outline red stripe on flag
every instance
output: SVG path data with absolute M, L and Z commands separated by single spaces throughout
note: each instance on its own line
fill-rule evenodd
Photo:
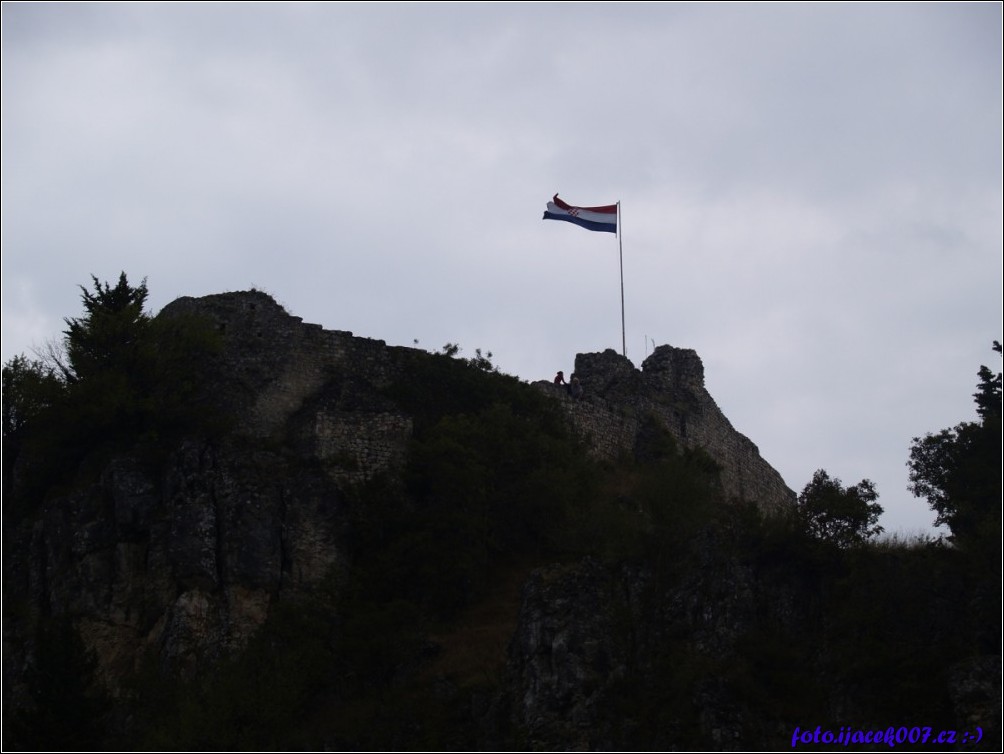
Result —
M 553 202 L 559 207 L 574 214 L 574 210 L 585 210 L 593 212 L 615 214 L 617 213 L 617 204 L 610 205 L 587 207 L 575 207 L 560 199 L 556 193 L 553 198 Z

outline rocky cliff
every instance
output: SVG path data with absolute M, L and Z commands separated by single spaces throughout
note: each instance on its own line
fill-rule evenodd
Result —
M 127 457 L 113 462 L 90 485 L 49 508 L 31 530 L 29 567 L 25 573 L 30 603 L 52 613 L 74 615 L 110 679 L 131 668 L 145 648 L 154 648 L 164 664 L 182 673 L 241 645 L 266 618 L 271 603 L 322 582 L 339 561 L 341 545 L 336 535 L 342 488 L 403 465 L 413 422 L 383 391 L 391 382 L 409 379 L 412 359 L 428 354 L 301 322 L 266 294 L 254 291 L 175 300 L 159 316 L 201 315 L 223 336 L 221 381 L 213 391 L 237 420 L 230 438 L 221 444 L 187 443 L 155 475 Z M 641 372 L 612 351 L 577 356 L 576 371 L 587 391 L 583 401 L 571 401 L 563 391 L 544 390 L 562 404 L 595 455 L 604 459 L 633 453 L 647 422 L 658 421 L 685 445 L 704 448 L 722 467 L 721 479 L 728 496 L 777 510 L 793 504 L 794 496 L 749 440 L 734 430 L 704 388 L 702 363 L 695 352 L 663 346 L 647 359 Z
M 227 368 L 235 385 L 224 392 L 241 418 L 241 430 L 257 437 L 290 431 L 292 424 L 309 451 L 327 460 L 343 459 L 343 474 L 354 468 L 364 478 L 401 460 L 410 431 L 410 419 L 377 394 L 395 379 L 406 379 L 415 351 L 337 331 L 326 331 L 290 315 L 266 294 L 254 292 L 180 299 L 165 307 L 161 315 L 198 314 L 210 317 L 225 337 Z M 703 449 L 720 464 L 722 485 L 730 499 L 756 503 L 766 511 L 778 512 L 792 507 L 796 497 L 749 439 L 735 430 L 705 388 L 703 364 L 695 351 L 660 345 L 639 369 L 613 351 L 576 355 L 575 372 L 586 390 L 583 401 L 571 401 L 565 392 L 545 382 L 537 385 L 567 408 L 570 420 L 585 437 L 594 456 L 609 459 L 636 452 L 639 440 L 653 420 L 687 447 Z
M 48 618 L 68 619 L 97 659 L 101 684 L 118 700 L 132 699 L 131 683 L 153 663 L 160 678 L 196 678 L 226 659 L 236 657 L 282 607 L 324 600 L 333 638 L 323 640 L 323 652 L 339 653 L 347 635 L 363 647 L 402 602 L 344 594 L 353 563 L 372 553 L 360 550 L 361 532 L 370 532 L 367 548 L 391 541 L 405 561 L 420 550 L 410 530 L 391 537 L 394 526 L 429 519 L 418 501 L 401 498 L 402 475 L 410 468 L 422 391 L 432 386 L 412 383 L 424 365 L 446 358 L 304 323 L 259 291 L 177 299 L 159 317 L 201 316 L 222 338 L 214 384 L 205 386 L 234 421 L 224 437 L 186 439 L 155 460 L 124 451 L 97 469 L 82 470 L 71 490 L 51 490 L 36 514 L 6 532 L 4 570 L 5 689 L 16 701 L 36 661 L 31 627 Z M 742 642 L 773 631 L 769 646 L 786 661 L 805 663 L 798 677 L 827 699 L 820 709 L 840 706 L 819 689 L 832 659 L 784 649 L 784 641 L 821 630 L 825 622 L 816 597 L 825 569 L 811 558 L 793 570 L 741 533 L 743 510 L 769 517 L 792 508 L 795 496 L 750 440 L 736 432 L 704 387 L 703 365 L 695 352 L 662 345 L 638 369 L 614 352 L 577 355 L 575 368 L 586 394 L 578 401 L 546 382 L 518 388 L 551 399 L 597 461 L 645 464 L 655 435 L 672 437 L 678 452 L 699 451 L 715 461 L 715 481 L 736 536 L 689 541 L 694 530 L 671 526 L 661 540 L 651 520 L 631 509 L 629 526 L 647 531 L 650 555 L 612 560 L 565 552 L 558 563 L 535 562 L 518 601 L 494 600 L 492 587 L 479 592 L 459 573 L 457 593 L 477 595 L 504 615 L 506 649 L 496 685 L 466 699 L 445 673 L 433 686 L 465 733 L 458 747 L 605 748 L 694 745 L 726 749 L 776 739 L 794 719 L 748 702 L 741 688 L 755 677 Z M 410 672 L 452 658 L 452 647 L 420 640 L 387 670 L 388 685 L 376 688 L 352 669 L 324 681 L 327 694 L 354 715 L 348 688 L 383 697 Z M 479 490 L 460 490 L 461 507 L 431 530 L 462 526 L 489 539 L 494 533 L 470 521 Z M 400 738 L 374 738 L 374 746 L 413 748 L 423 723 L 401 724 Z M 528 495 L 518 464 L 503 518 Z M 405 571 L 388 570 L 385 581 L 417 582 L 425 564 L 412 561 Z M 989 693 L 983 664 L 970 685 L 980 705 Z M 341 732 L 304 746 L 363 744 Z M 499 560 L 504 574 L 526 573 L 532 548 L 520 551 L 518 569 Z M 346 629 L 363 603 L 374 628 Z M 401 385 L 418 392 L 418 400 L 401 400 Z M 409 518 L 381 522 L 382 509 Z M 788 705 L 802 692 L 776 691 Z M 477 643 L 472 628 L 459 643 Z M 360 499 L 359 490 L 372 483 L 375 491 Z M 460 418 L 447 428 L 469 430 Z
M 696 351 L 664 345 L 656 348 L 638 370 L 624 357 L 609 349 L 602 353 L 576 355 L 575 372 L 585 389 L 583 400 L 573 400 L 564 392 L 545 382 L 537 383 L 541 389 L 563 400 L 573 424 L 588 438 L 592 452 L 599 458 L 614 458 L 623 454 L 638 454 L 640 443 L 653 422 L 668 431 L 685 447 L 698 448 L 708 453 L 721 466 L 721 480 L 726 496 L 736 501 L 755 502 L 764 512 L 775 513 L 793 509 L 795 495 L 778 473 L 762 458 L 756 445 L 734 428 L 705 388 L 703 364 Z

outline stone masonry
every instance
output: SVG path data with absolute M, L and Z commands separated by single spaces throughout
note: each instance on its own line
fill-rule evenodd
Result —
M 593 452 L 598 458 L 610 459 L 635 452 L 646 423 L 655 420 L 685 447 L 703 449 L 720 465 L 722 487 L 730 499 L 756 503 L 763 512 L 772 513 L 790 509 L 795 503 L 796 495 L 784 482 L 779 473 L 762 458 L 756 445 L 734 429 L 705 388 L 703 364 L 695 351 L 662 345 L 643 362 L 640 372 L 627 359 L 610 349 L 602 353 L 578 354 L 575 363 L 575 374 L 584 386 L 585 397 L 575 402 L 564 391 L 547 382 L 537 382 L 537 386 L 563 403 L 572 422 L 588 439 Z
M 225 380 L 218 393 L 239 418 L 238 431 L 255 438 L 276 438 L 291 432 L 302 450 L 324 462 L 338 481 L 364 481 L 377 473 L 400 467 L 412 432 L 411 420 L 378 393 L 402 370 L 402 352 L 414 350 L 387 346 L 384 341 L 355 337 L 351 332 L 329 331 L 291 315 L 266 293 L 250 291 L 176 300 L 163 309 L 159 316 L 195 315 L 209 318 L 224 339 Z
M 325 330 L 289 314 L 266 293 L 251 291 L 175 300 L 160 315 L 196 314 L 209 317 L 223 336 L 229 384 L 224 392 L 241 418 L 241 430 L 258 438 L 293 431 L 304 449 L 327 464 L 334 475 L 341 480 L 364 480 L 403 463 L 412 421 L 379 392 L 401 375 L 416 349 L 388 346 L 382 341 L 356 337 L 349 332 Z M 705 388 L 703 364 L 695 351 L 662 345 L 638 368 L 612 350 L 576 356 L 575 371 L 587 391 L 585 400 L 574 402 L 546 381 L 536 386 L 563 402 L 574 425 L 587 437 L 597 458 L 611 458 L 634 451 L 646 422 L 657 421 L 687 448 L 702 448 L 721 465 L 723 489 L 731 499 L 756 502 L 763 511 L 776 511 L 792 507 L 796 496 L 760 454 L 755 444 L 734 429 Z
M 213 359 L 211 393 L 236 419 L 224 442 L 185 441 L 156 472 L 131 455 L 115 459 L 98 478 L 45 508 L 35 522 L 11 535 L 20 575 L 4 582 L 10 598 L 43 613 L 73 617 L 107 678 L 125 677 L 148 649 L 183 676 L 243 645 L 265 619 L 273 602 L 320 590 L 344 558 L 339 539 L 341 513 L 349 486 L 404 467 L 413 431 L 413 418 L 392 400 L 388 389 L 409 377 L 417 359 L 442 357 L 304 323 L 262 292 L 254 291 L 178 299 L 163 309 L 159 317 L 203 317 L 221 334 L 222 352 Z M 639 369 L 612 351 L 577 356 L 576 372 L 585 386 L 586 398 L 576 402 L 547 382 L 538 386 L 561 405 L 600 459 L 638 452 L 655 421 L 686 446 L 705 449 L 720 465 L 722 484 L 728 495 L 773 511 L 793 504 L 794 496 L 749 440 L 735 431 L 703 387 L 703 365 L 695 352 L 662 346 Z

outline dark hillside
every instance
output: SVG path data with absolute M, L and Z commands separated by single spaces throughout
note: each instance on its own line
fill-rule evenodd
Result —
M 987 581 L 965 549 L 937 543 L 844 547 L 811 538 L 795 514 L 794 496 L 747 438 L 734 431 L 703 387 L 703 367 L 695 352 L 663 346 L 639 370 L 615 353 L 578 355 L 576 369 L 587 390 L 580 402 L 548 383 L 531 385 L 494 371 L 489 358 L 427 353 L 306 325 L 260 292 L 178 300 L 153 320 L 154 342 L 169 336 L 203 344 L 191 369 L 170 358 L 128 405 L 173 405 L 162 428 L 155 410 L 127 411 L 106 435 L 89 436 L 71 401 L 37 413 L 4 447 L 4 748 L 162 750 L 562 750 L 789 749 L 796 731 L 860 731 L 956 731 L 956 743 L 924 748 L 993 750 L 1000 746 L 1000 684 L 999 623 L 987 628 Z M 189 413 L 167 400 L 181 371 Z M 59 450 L 59 474 L 39 473 L 52 465 L 51 448 Z M 129 382 L 129 370 L 100 380 Z M 855 749 L 888 749 L 855 741 Z

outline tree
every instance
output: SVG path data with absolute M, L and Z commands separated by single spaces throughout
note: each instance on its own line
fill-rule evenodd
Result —
M 999 550 L 1001 527 L 1001 463 L 1002 443 L 1001 372 L 994 375 L 988 367 L 981 366 L 978 373 L 979 381 L 974 397 L 979 421 L 963 422 L 952 428 L 912 440 L 909 464 L 910 491 L 916 496 L 926 498 L 932 510 L 937 513 L 936 526 L 948 525 L 953 543 L 964 548 L 986 548 Z M 994 340 L 993 350 L 1001 355 L 1001 344 Z
M 114 289 L 107 283 L 102 284 L 93 274 L 94 293 L 81 286 L 86 316 L 79 318 L 65 318 L 68 329 L 64 331 L 67 361 L 66 374 L 68 381 L 74 382 L 112 371 L 127 371 L 135 368 L 140 357 L 139 353 L 151 319 L 143 310 L 148 293 L 145 280 L 137 287 L 131 287 L 123 271 Z
M 210 323 L 196 316 L 151 317 L 143 310 L 147 297 L 146 281 L 132 287 L 123 271 L 114 287 L 93 277 L 93 291 L 81 286 L 84 314 L 77 318 L 66 318 L 62 350 L 50 346 L 46 360 L 31 362 L 21 355 L 3 367 L 3 456 L 5 511 L 33 509 L 55 482 L 69 479 L 86 459 L 99 461 L 108 454 L 136 448 L 161 453 L 180 437 L 214 435 L 226 426 L 225 409 L 212 391 L 222 340 Z
M 831 479 L 825 470 L 816 470 L 811 482 L 804 488 L 797 501 L 797 513 L 807 532 L 816 539 L 831 542 L 840 547 L 847 547 L 861 543 L 885 530 L 876 523 L 884 509 L 876 501 L 878 496 L 873 483 L 866 479 L 855 485 L 844 489 L 839 479 Z
M 153 318 L 143 311 L 148 292 L 145 279 L 139 286 L 130 286 L 124 271 L 114 287 L 93 277 L 94 292 L 82 288 L 85 317 L 66 320 L 65 343 L 68 382 L 79 424 L 87 427 L 90 434 L 114 444 L 130 444 L 141 438 L 152 440 L 198 431 L 212 431 L 221 414 L 207 390 L 214 355 L 220 351 L 221 341 L 210 324 L 196 317 Z
M 32 435 L 41 426 L 55 423 L 47 420 L 61 407 L 66 396 L 66 386 L 54 368 L 39 361 L 28 360 L 24 355 L 18 355 L 2 367 L 2 457 L 4 504 L 5 515 L 13 510 L 10 493 L 16 486 L 20 475 L 17 470 L 18 460 L 24 448 L 30 444 Z
M 45 410 L 55 404 L 63 394 L 65 385 L 56 373 L 56 370 L 40 361 L 27 359 L 24 355 L 18 355 L 3 366 L 2 372 L 3 440 L 5 444 L 22 433 L 30 422 Z
M 69 399 L 65 421 L 70 441 L 78 445 L 94 447 L 115 447 L 129 444 L 148 430 L 151 418 L 155 422 L 148 399 L 152 388 L 159 380 L 157 347 L 151 336 L 151 317 L 143 311 L 147 296 L 145 279 L 138 287 L 131 286 L 123 271 L 115 286 L 102 282 L 92 275 L 93 292 L 80 285 L 84 313 L 83 317 L 63 319 L 67 326 L 64 335 L 65 362 L 62 366 L 68 386 Z
M 460 360 L 470 366 L 481 371 L 488 372 L 498 372 L 498 369 L 492 364 L 491 360 L 493 356 L 492 352 L 482 353 L 482 348 L 477 348 L 475 357 L 468 359 L 461 358 Z M 446 343 L 442 349 L 442 354 L 451 358 L 457 357 L 461 350 L 460 344 L 450 343 Z

